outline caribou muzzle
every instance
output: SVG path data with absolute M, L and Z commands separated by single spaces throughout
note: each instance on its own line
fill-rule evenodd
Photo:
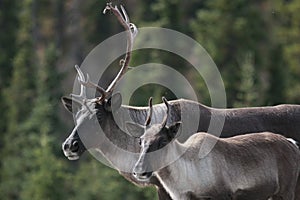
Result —
M 147 160 L 146 162 L 143 158 L 141 159 L 140 159 L 138 163 L 134 166 L 132 173 L 135 178 L 140 181 L 148 181 L 151 177 L 153 174 L 153 170 L 150 169 L 149 165 L 146 164 Z
M 67 138 L 65 142 L 62 145 L 62 149 L 64 153 L 65 156 L 70 160 L 75 160 L 79 159 L 79 158 L 86 149 L 79 137 L 70 137 L 72 138 Z
M 152 174 L 152 172 L 144 172 L 140 173 L 136 172 L 133 172 L 134 177 L 138 180 L 141 181 L 147 181 L 151 178 Z

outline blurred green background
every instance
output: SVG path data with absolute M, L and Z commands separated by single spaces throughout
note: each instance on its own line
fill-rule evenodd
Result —
M 124 200 L 157 199 L 154 188 L 138 188 L 124 179 L 115 171 L 98 162 L 87 153 L 78 161 L 67 161 L 61 150 L 61 144 L 70 132 L 73 126 L 72 116 L 63 109 L 60 100 L 61 95 L 71 93 L 75 72 L 73 65 L 81 63 L 86 55 L 97 45 L 108 37 L 123 30 L 114 16 L 101 14 L 106 2 L 101 0 L 63 0 L 0 0 L 0 111 L 0 129 L 1 133 L 0 146 L 0 199 L 9 200 L 25 199 L 32 200 L 56 199 L 91 200 L 96 199 L 101 200 L 120 199 Z M 228 107 L 275 105 L 281 103 L 300 103 L 300 0 L 192 0 L 188 1 L 172 0 L 113 1 L 112 3 L 124 5 L 131 19 L 138 27 L 151 26 L 166 27 L 182 32 L 195 39 L 207 50 L 217 65 L 222 75 L 226 89 Z M 209 106 L 210 100 L 205 84 L 189 64 L 172 54 L 155 50 L 145 50 L 134 53 L 131 66 L 152 62 L 161 63 L 173 67 L 194 83 L 194 87 L 201 102 Z M 163 94 L 171 100 L 173 94 L 165 88 L 154 85 L 148 85 L 136 91 L 130 103 L 134 105 L 145 105 L 149 96 L 153 96 L 157 104 Z M 115 65 L 102 82 L 108 82 L 113 78 L 119 66 Z

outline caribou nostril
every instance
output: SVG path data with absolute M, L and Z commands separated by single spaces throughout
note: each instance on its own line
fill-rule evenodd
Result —
M 147 177 L 147 172 L 139 173 L 133 172 L 133 176 L 136 177 Z
M 63 146 L 64 151 L 65 150 L 69 149 L 69 144 L 67 143 L 66 142 Z
M 78 141 L 76 140 L 71 144 L 75 147 L 78 147 Z
M 75 139 L 72 143 L 70 151 L 71 150 L 73 152 L 77 152 L 79 148 L 79 142 L 76 140 Z
M 142 172 L 144 173 L 141 173 L 142 178 L 143 177 L 147 176 L 147 172 Z

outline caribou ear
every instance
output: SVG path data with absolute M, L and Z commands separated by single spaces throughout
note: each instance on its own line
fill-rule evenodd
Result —
M 122 101 L 122 97 L 120 93 L 114 93 L 116 94 L 112 94 L 114 95 L 108 99 L 105 104 L 105 108 L 106 110 L 111 112 L 113 110 L 117 110 L 121 107 Z
M 144 134 L 145 128 L 145 126 L 138 124 L 130 122 L 125 122 L 125 125 L 127 130 L 127 134 L 129 134 L 131 136 L 136 137 L 140 137 Z
M 65 108 L 70 112 L 72 112 L 72 98 L 65 96 L 64 95 L 61 99 L 62 102 Z
M 166 127 L 167 129 L 168 136 L 172 139 L 177 138 L 180 134 L 181 130 L 179 130 L 180 126 L 181 126 L 182 122 L 177 122 L 168 127 Z

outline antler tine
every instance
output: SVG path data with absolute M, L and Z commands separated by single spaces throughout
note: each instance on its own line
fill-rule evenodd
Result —
M 153 111 L 152 102 L 153 98 L 151 97 L 150 96 L 148 103 L 149 107 L 149 111 L 145 124 L 145 126 L 148 126 L 150 124 L 152 116 Z
M 116 6 L 114 7 L 113 8 L 112 3 L 108 3 L 103 12 L 105 14 L 107 10 L 111 10 L 113 14 L 117 17 L 118 21 L 120 22 L 127 32 L 127 43 L 126 54 L 122 62 L 120 62 L 122 66 L 120 70 L 117 75 L 111 83 L 106 90 L 107 94 L 109 95 L 112 91 L 117 83 L 125 73 L 127 70 L 129 66 L 129 62 L 131 57 L 131 53 L 134 39 L 137 34 L 137 29 L 135 25 L 131 23 L 130 24 L 129 18 L 123 6 L 120 6 L 122 11 L 122 14 L 120 11 Z
M 95 88 L 102 95 L 101 98 L 106 96 L 106 93 L 104 89 L 96 84 L 90 81 L 89 74 L 87 74 L 87 78 L 85 81 L 85 77 L 83 73 L 77 64 L 76 66 L 75 64 L 75 69 L 77 70 L 78 76 L 78 80 L 81 85 L 81 88 L 80 95 L 79 95 L 72 94 L 72 96 L 76 98 L 80 98 L 82 99 L 86 98 L 86 87 Z
M 79 66 L 77 65 L 75 65 L 75 68 L 79 76 L 78 79 L 79 77 L 79 79 L 84 81 L 85 79 L 84 75 Z
M 127 29 L 127 27 L 124 28 L 127 30 L 130 30 L 131 32 L 131 38 L 132 36 L 131 42 L 133 42 L 133 40 L 136 36 L 138 32 L 138 30 L 135 24 L 131 23 L 130 24 L 129 18 L 125 9 L 122 5 L 120 6 L 124 17 L 124 19 L 127 23 L 128 25 L 129 23 L 129 29 Z
M 81 81 L 80 79 L 80 83 L 84 86 L 92 88 L 96 88 L 96 89 L 101 95 L 100 99 L 101 97 L 101 99 L 107 96 L 107 94 L 105 90 L 103 88 L 96 84 L 90 81 L 89 75 L 87 73 L 87 80 L 85 81 Z
M 164 97 L 162 97 L 162 99 L 166 106 L 167 110 L 166 109 L 166 114 L 164 118 L 162 123 L 162 127 L 165 127 L 168 119 L 169 111 L 169 104 L 166 98 Z
M 81 90 L 79 95 L 73 94 L 71 94 L 71 97 L 77 102 L 83 105 L 85 104 L 86 100 L 89 100 L 94 102 L 98 102 L 104 98 L 107 95 L 105 90 L 101 87 L 94 83 L 90 81 L 89 74 L 87 74 L 87 80 L 85 80 L 85 77 L 83 73 L 78 65 L 75 65 L 75 68 L 78 74 L 78 80 L 81 85 Z M 96 88 L 97 91 L 100 92 L 101 96 L 94 99 L 87 99 L 86 91 L 86 87 L 95 88 Z
M 122 5 L 120 5 L 123 15 L 124 19 L 127 23 L 131 23 L 129 21 L 129 18 L 126 11 Z
M 81 101 L 85 98 L 86 98 L 86 90 L 85 86 L 81 84 L 80 89 L 80 93 L 79 95 L 73 94 L 70 95 L 75 99 L 80 100 L 78 101 L 82 100 Z M 77 72 L 78 76 L 78 81 L 81 83 L 81 82 L 85 82 L 85 78 L 83 73 L 77 64 L 76 66 L 75 64 L 75 68 Z

